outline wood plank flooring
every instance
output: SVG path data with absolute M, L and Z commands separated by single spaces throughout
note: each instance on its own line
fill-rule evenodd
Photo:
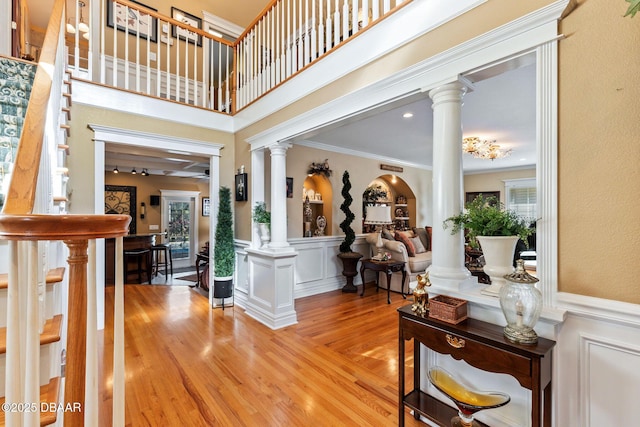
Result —
M 386 292 L 376 292 L 370 284 L 364 297 L 337 291 L 296 300 L 298 324 L 274 332 L 248 316 L 239 306 L 211 310 L 205 297 L 189 287 L 126 285 L 125 293 L 126 426 L 398 426 L 397 394 L 398 344 L 396 308 L 411 303 L 392 293 L 392 304 L 386 304 Z M 112 320 L 113 287 L 107 287 L 107 320 L 105 332 L 100 338 L 102 349 L 100 426 L 111 426 Z M 406 426 L 426 425 L 415 420 L 406 410 Z

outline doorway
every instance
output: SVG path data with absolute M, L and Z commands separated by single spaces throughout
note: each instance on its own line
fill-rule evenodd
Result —
M 197 253 L 198 235 L 198 226 L 197 203 L 199 196 L 199 192 L 193 192 L 173 190 L 161 190 L 161 204 L 162 210 L 161 221 L 163 229 L 166 230 L 166 241 L 169 245 L 175 269 L 176 268 L 189 267 L 195 265 L 195 258 Z

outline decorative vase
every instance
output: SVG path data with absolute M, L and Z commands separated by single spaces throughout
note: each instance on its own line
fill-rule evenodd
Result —
M 480 243 L 485 260 L 484 272 L 491 278 L 491 285 L 482 290 L 481 293 L 491 296 L 498 297 L 501 288 L 506 282 L 504 276 L 513 272 L 513 259 L 516 244 L 518 240 L 518 236 L 478 236 L 477 238 Z
M 265 223 L 258 223 L 259 236 L 261 241 L 261 248 L 266 248 L 268 244 L 270 241 L 270 231 L 269 224 Z
M 535 325 L 540 315 L 542 307 L 542 297 L 541 292 L 534 286 L 539 280 L 526 272 L 524 268 L 524 260 L 518 259 L 516 263 L 516 271 L 505 276 L 506 284 L 500 289 L 500 306 L 507 321 L 507 325 L 504 329 L 504 334 L 506 338 L 513 342 L 520 344 L 534 344 L 538 341 L 538 337 L 533 328 Z
M 357 290 L 356 286 L 353 283 L 354 278 L 358 273 L 357 266 L 359 259 L 363 257 L 363 255 L 359 253 L 355 252 L 342 252 L 337 255 L 342 261 L 343 265 L 343 269 L 342 273 L 346 278 L 346 284 L 342 287 L 342 292 L 349 293 L 355 293 Z

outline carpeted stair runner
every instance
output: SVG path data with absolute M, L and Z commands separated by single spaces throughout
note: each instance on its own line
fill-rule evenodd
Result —
M 11 172 L 24 122 L 36 69 L 35 65 L 0 56 L 0 209 L 4 203 L 4 194 L 6 187 L 5 177 Z

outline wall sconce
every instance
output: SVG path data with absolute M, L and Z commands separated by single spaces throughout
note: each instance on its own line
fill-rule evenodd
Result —
M 146 206 L 144 202 L 142 202 L 140 208 L 140 218 L 143 219 L 145 218 L 146 212 Z

